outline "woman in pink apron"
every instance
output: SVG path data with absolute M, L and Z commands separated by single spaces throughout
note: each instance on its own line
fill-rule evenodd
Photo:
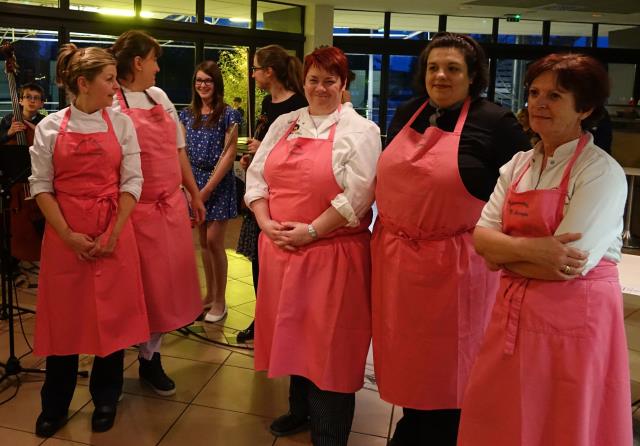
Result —
M 118 80 L 122 88 L 117 93 L 112 107 L 130 116 L 135 126 L 141 150 L 141 158 L 144 183 L 140 200 L 131 216 L 139 251 L 143 283 L 151 334 L 149 342 L 140 345 L 139 362 L 139 377 L 157 393 L 165 396 L 175 394 L 175 382 L 164 373 L 159 352 L 162 334 L 192 323 L 202 311 L 202 305 L 187 203 L 181 185 L 189 192 L 196 222 L 203 222 L 204 208 L 184 147 L 184 139 L 175 108 L 161 89 L 154 87 L 155 76 L 158 71 L 157 59 L 161 54 L 161 48 L 155 39 L 141 31 L 128 31 L 120 36 L 111 49 L 118 63 Z
M 623 318 L 623 305 L 616 264 L 620 261 L 622 224 L 627 187 L 624 173 L 617 162 L 594 144 L 592 135 L 584 130 L 592 127 L 602 115 L 609 88 L 607 73 L 597 61 L 585 55 L 552 54 L 532 64 L 525 77 L 531 127 L 542 139 L 533 150 L 518 154 L 502 168 L 500 178 L 490 201 L 484 209 L 474 235 L 477 250 L 492 268 L 502 270 L 500 287 L 487 334 L 471 375 L 463 406 L 458 445 L 464 446 L 536 446 L 559 445 L 584 446 L 630 446 L 632 442 L 629 369 Z
M 92 418 L 92 431 L 101 432 L 111 428 L 115 419 L 117 402 L 122 390 L 124 348 L 150 338 L 134 232 L 128 218 L 140 194 L 142 182 L 138 144 L 130 118 L 107 109 L 117 89 L 115 60 L 107 51 L 97 48 L 77 49 L 72 43 L 61 47 L 57 63 L 58 80 L 74 98 L 71 106 L 48 116 L 37 126 L 34 144 L 30 149 L 32 162 L 31 190 L 46 219 L 46 226 L 42 249 L 36 317 L 35 354 L 46 357 L 46 378 L 41 391 L 42 411 L 36 422 L 36 435 L 48 438 L 65 424 L 76 384 L 79 354 L 95 354 L 89 389 L 95 406 Z
M 379 214 L 372 240 L 372 300 L 374 369 L 381 398 L 403 408 L 404 415 L 398 424 L 392 440 L 393 445 L 455 445 L 461 404 L 469 373 L 481 342 L 498 286 L 498 276 L 487 269 L 483 260 L 473 249 L 471 232 L 499 174 L 499 167 L 520 148 L 528 148 L 530 143 L 511 112 L 479 97 L 487 82 L 486 59 L 479 45 L 469 37 L 442 32 L 434 38 L 421 56 L 417 78 L 430 98 L 419 97 L 399 107 L 388 133 L 388 145 L 378 163 L 376 197 Z
M 380 151 L 379 128 L 347 106 L 339 106 L 348 71 L 346 55 L 333 46 L 316 50 L 305 58 L 305 94 L 310 106 L 281 116 L 273 123 L 261 144 L 249 169 L 245 200 L 255 214 L 261 229 L 259 252 L 261 274 L 259 280 L 255 330 L 255 369 L 268 371 L 269 378 L 291 374 L 290 411 L 270 424 L 272 433 L 279 437 L 309 428 L 314 446 L 346 446 L 355 408 L 355 392 L 363 386 L 365 361 L 370 342 L 370 281 L 369 230 L 376 164 Z

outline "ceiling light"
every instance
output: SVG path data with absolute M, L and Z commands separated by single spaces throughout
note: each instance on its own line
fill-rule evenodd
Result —
M 140 13 L 140 17 L 145 18 L 152 18 L 154 17 L 154 13 L 150 11 L 141 11 Z
M 238 17 L 233 17 L 228 19 L 230 20 L 228 21 L 235 23 L 250 23 L 250 19 Z

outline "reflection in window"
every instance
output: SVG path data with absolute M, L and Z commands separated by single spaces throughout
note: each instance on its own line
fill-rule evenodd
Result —
M 633 93 L 636 65 L 634 64 L 621 64 L 611 63 L 607 66 L 611 85 L 611 89 L 608 104 L 611 105 L 616 105 L 627 106 L 633 99 Z
M 178 2 L 169 2 L 161 0 L 142 0 L 142 8 L 140 14 L 141 17 L 167 20 L 183 22 L 190 22 L 194 23 L 197 21 L 195 13 L 196 5 L 196 0 L 182 0 Z
M 524 78 L 529 61 L 516 59 L 498 59 L 497 64 L 495 91 L 495 102 L 511 109 L 514 113 L 525 107 L 526 101 L 526 97 L 524 85 Z
M 0 0 L 0 3 L 13 3 L 17 4 L 34 6 L 53 7 L 58 7 L 58 0 Z
M 79 47 L 85 47 L 94 46 L 102 48 L 107 48 L 111 47 L 116 40 L 117 36 L 109 35 L 104 35 L 84 33 L 79 33 L 71 32 L 70 35 L 70 42 L 74 44 Z
M 389 125 L 399 105 L 410 99 L 416 95 L 413 86 L 413 78 L 417 68 L 418 56 L 390 56 L 389 86 L 387 107 L 387 125 Z
M 519 22 L 509 22 L 505 19 L 499 19 L 499 30 L 498 43 L 529 45 L 542 45 L 542 22 L 540 21 L 523 20 Z
M 126 1 L 105 5 L 104 1 L 98 0 L 70 0 L 70 9 L 75 10 L 93 12 L 105 15 L 116 16 L 133 17 L 135 13 L 133 5 L 133 1 Z
M 450 32 L 465 34 L 469 35 L 479 42 L 491 42 L 493 27 L 493 19 L 481 17 L 468 17 L 448 16 L 446 30 Z
M 251 0 L 205 0 L 205 23 L 213 25 L 246 28 L 251 28 Z
M 262 29 L 294 33 L 302 33 L 302 8 L 299 6 L 273 2 L 261 1 L 257 1 L 257 28 Z
M 50 111 L 57 111 L 59 107 L 58 89 L 55 83 L 55 65 L 58 48 L 58 37 L 56 31 L 30 30 L 7 28 L 0 28 L 0 36 L 4 36 L 5 40 L 14 42 L 13 44 L 18 70 L 16 77 L 16 83 L 18 87 L 24 83 L 34 82 L 42 86 L 46 93 L 45 110 Z M 5 61 L 0 59 L 0 117 L 12 112 L 11 101 L 9 93 L 8 80 L 5 74 Z
M 591 46 L 592 38 L 592 31 L 593 27 L 591 23 L 578 23 L 552 22 L 550 32 L 550 44 L 553 45 L 573 47 L 587 47 Z
M 355 74 L 355 78 L 350 84 L 351 102 L 355 110 L 363 116 L 377 123 L 380 121 L 379 112 L 380 86 L 381 55 L 353 54 L 347 54 L 350 70 Z
M 248 76 L 248 48 L 236 46 L 212 45 L 206 44 L 204 54 L 205 60 L 212 60 L 217 62 L 222 74 L 224 87 L 224 99 L 227 104 L 234 106 L 234 98 L 240 98 L 240 106 L 243 117 L 243 123 L 240 129 L 239 136 L 247 136 L 247 125 L 246 125 L 248 106 L 247 105 L 249 97 L 248 94 L 249 81 Z
M 390 38 L 404 39 L 409 40 L 429 40 L 433 34 L 437 33 L 439 24 L 439 17 L 431 15 L 405 14 L 391 13 Z
M 360 11 L 342 10 L 336 9 L 334 12 L 334 23 L 333 36 L 348 37 L 367 37 L 380 38 L 384 37 L 384 13 Z
M 163 55 L 158 61 L 160 71 L 156 76 L 156 85 L 165 91 L 178 110 L 189 104 L 191 99 L 191 82 L 193 71 L 195 67 L 195 44 L 192 42 L 165 40 L 158 39 L 163 51 Z
M 630 25 L 622 25 L 600 24 L 598 28 L 598 37 L 597 46 L 604 48 L 625 48 L 640 49 L 640 45 L 638 44 L 637 37 L 640 28 L 638 26 Z

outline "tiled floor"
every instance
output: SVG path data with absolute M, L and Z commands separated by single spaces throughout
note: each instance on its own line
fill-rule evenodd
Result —
M 34 435 L 34 423 L 40 408 L 39 392 L 43 376 L 30 374 L 21 374 L 18 388 L 15 379 L 0 389 L 0 403 L 17 392 L 14 398 L 0 406 L 0 446 L 29 446 L 33 445 L 60 446 L 85 445 L 108 446 L 183 446 L 295 446 L 310 445 L 309 434 L 303 433 L 287 438 L 276 439 L 269 433 L 268 426 L 272 419 L 286 411 L 288 384 L 286 379 L 269 380 L 264 373 L 254 373 L 252 351 L 225 345 L 215 345 L 197 337 L 174 332 L 166 336 L 162 349 L 164 367 L 177 384 L 177 393 L 171 397 L 159 397 L 138 381 L 136 354 L 134 350 L 127 351 L 125 358 L 125 373 L 124 398 L 119 406 L 116 423 L 113 429 L 105 433 L 91 433 L 90 419 L 93 408 L 88 390 L 88 379 L 80 378 L 71 407 L 69 423 L 51 439 L 41 440 Z M 250 265 L 245 259 L 228 250 L 229 268 L 227 299 L 230 308 L 228 317 L 219 325 L 197 324 L 192 329 L 203 337 L 223 343 L 233 342 L 237 331 L 246 327 L 252 318 L 255 306 Z M 357 394 L 356 412 L 349 446 L 383 446 L 401 411 L 381 401 L 376 392 L 368 386 Z M 634 397 L 640 399 L 640 296 L 625 295 L 625 310 Z M 34 319 L 33 315 L 23 315 L 22 323 L 16 318 L 16 354 L 20 356 L 29 352 L 27 341 L 32 342 Z M 8 357 L 8 326 L 6 321 L 0 321 L 0 361 Z M 29 308 L 35 302 L 35 290 L 20 288 L 19 303 Z M 23 367 L 42 365 L 42 360 L 28 353 L 22 360 Z M 90 368 L 91 357 L 84 357 L 80 365 L 84 369 Z

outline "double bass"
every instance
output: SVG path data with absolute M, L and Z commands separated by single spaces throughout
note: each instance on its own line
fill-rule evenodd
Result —
M 44 218 L 35 201 L 30 196 L 28 182 L 25 178 L 12 186 L 10 206 L 11 218 L 11 250 L 12 256 L 21 260 L 34 261 L 39 260 L 44 227 Z M 0 53 L 5 56 L 5 72 L 7 76 L 14 120 L 23 122 L 22 107 L 19 102 L 16 78 L 18 68 L 13 47 L 9 44 L 5 44 L 0 47 Z M 29 146 L 33 144 L 35 130 L 27 125 L 25 131 L 16 132 L 6 145 L 17 145 L 28 151 Z

